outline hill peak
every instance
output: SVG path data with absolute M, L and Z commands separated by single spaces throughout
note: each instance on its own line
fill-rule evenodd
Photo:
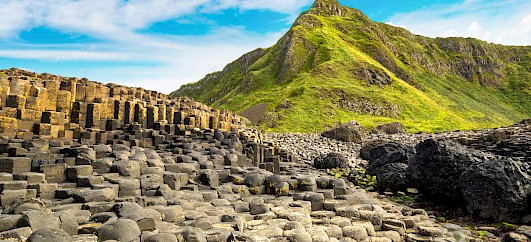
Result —
M 331 15 L 341 16 L 344 12 L 343 7 L 338 1 L 339 0 L 316 0 L 312 6 L 312 8 L 328 14 Z

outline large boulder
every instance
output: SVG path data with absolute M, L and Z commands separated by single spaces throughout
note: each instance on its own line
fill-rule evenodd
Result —
M 393 122 L 395 123 L 391 123 L 379 125 L 372 131 L 375 133 L 392 134 L 396 134 L 405 133 L 405 127 L 399 122 Z
M 363 146 L 360 152 L 362 157 L 368 161 L 366 168 L 366 173 L 372 176 L 376 176 L 378 187 L 382 190 L 404 190 L 410 186 L 408 171 L 408 162 L 410 157 L 414 155 L 415 151 L 413 147 L 393 141 L 388 141 L 378 140 Z
M 466 203 L 468 212 L 485 219 L 492 219 L 498 221 L 508 221 L 514 223 L 523 223 L 522 217 L 531 214 L 531 164 L 522 162 L 511 158 L 498 156 L 493 159 L 472 165 L 461 174 L 460 181 L 461 192 Z
M 462 202 L 462 196 L 460 192 L 460 178 L 462 173 L 470 166 L 492 158 L 494 156 L 467 148 L 455 142 L 447 140 L 440 140 L 428 139 L 418 144 L 416 148 L 416 154 L 409 160 L 409 170 L 410 178 L 414 186 L 420 190 L 423 194 L 436 199 L 446 200 L 450 202 Z
M 438 141 L 431 139 L 420 143 L 417 147 L 415 156 L 410 159 L 409 166 L 410 178 L 419 190 L 430 198 L 440 202 L 445 201 L 465 207 L 468 213 L 483 218 L 503 222 L 522 223 L 525 216 L 531 214 L 531 165 L 512 158 L 499 156 L 466 148 L 452 141 Z
M 343 168 L 348 168 L 349 166 L 349 162 L 348 160 L 343 154 L 335 152 L 331 152 L 326 155 L 319 156 L 314 159 L 314 167 L 318 169 L 324 169 Z
M 358 122 L 354 121 L 349 121 L 349 122 L 341 124 L 336 127 L 323 132 L 321 135 L 325 137 L 342 141 L 359 143 L 364 141 L 366 139 L 366 135 L 362 126 Z
M 382 190 L 402 191 L 406 189 L 411 186 L 410 185 L 408 171 L 408 165 L 403 163 L 392 163 L 384 165 L 377 170 L 371 175 L 376 176 L 377 186 Z
M 360 156 L 369 162 L 366 168 L 367 172 L 372 175 L 371 173 L 376 173 L 378 169 L 385 165 L 395 163 L 401 163 L 408 164 L 409 160 L 415 153 L 414 147 L 394 141 L 377 140 L 368 144 L 363 146 L 360 151 Z

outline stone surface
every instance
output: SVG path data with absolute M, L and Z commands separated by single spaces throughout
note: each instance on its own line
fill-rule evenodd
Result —
M 333 128 L 322 133 L 322 136 L 333 139 L 350 142 L 358 142 L 356 143 L 362 142 L 366 139 L 366 135 L 364 129 L 360 124 L 355 121 L 351 121 L 346 123 L 338 125 L 337 127 Z
M 47 242 L 51 241 L 58 242 L 71 242 L 73 241 L 71 236 L 67 233 L 60 229 L 42 228 L 33 232 L 28 239 L 28 242 Z
M 466 132 L 431 134 L 402 134 L 374 133 L 366 135 L 352 122 L 357 133 L 339 132 L 337 137 L 354 137 L 363 143 L 341 141 L 314 134 L 264 134 L 243 125 L 244 120 L 229 111 L 216 110 L 187 98 L 167 99 L 166 95 L 139 88 L 128 88 L 113 84 L 94 83 L 85 79 L 67 78 L 12 69 L 4 72 L 12 79 L 0 78 L 0 98 L 10 95 L 25 96 L 26 105 L 22 108 L 6 107 L 0 100 L 0 175 L 0 200 L 3 214 L 0 218 L 0 239 L 17 239 L 24 242 L 31 234 L 35 240 L 72 241 L 379 241 L 443 241 L 470 240 L 475 233 L 459 226 L 439 223 L 438 214 L 391 201 L 386 196 L 405 194 L 400 192 L 380 194 L 368 191 L 344 179 L 349 171 L 366 176 L 362 170 L 374 171 L 381 186 L 391 187 L 405 181 L 404 170 L 412 171 L 407 165 L 418 142 L 432 138 L 457 141 L 462 144 L 507 155 L 514 159 L 498 158 L 464 167 L 468 180 L 462 178 L 457 183 L 462 189 L 464 180 L 470 190 L 459 189 L 468 199 L 487 196 L 478 184 L 487 184 L 502 199 L 466 200 L 473 210 L 482 207 L 492 209 L 492 201 L 509 204 L 493 215 L 509 214 L 507 207 L 520 208 L 526 192 L 526 124 L 478 133 Z M 476 153 L 450 144 L 422 152 L 416 158 L 449 160 L 451 164 L 435 161 L 451 174 L 461 168 L 456 160 Z M 498 236 L 514 240 L 529 231 L 523 226 L 512 233 Z M 16 93 L 4 92 L 6 83 L 16 85 Z M 22 99 L 14 96 L 10 106 L 18 106 Z M 523 221 L 530 220 L 524 209 Z M 333 170 L 330 174 L 315 167 Z M 513 201 L 502 200 L 508 197 L 518 198 Z M 330 160 L 316 160 L 329 155 Z M 480 154 L 477 159 L 491 156 Z
M 318 169 L 324 169 L 343 168 L 348 168 L 349 166 L 349 162 L 347 158 L 340 153 L 332 152 L 330 153 L 329 153 L 325 156 L 318 157 L 314 159 L 314 167 Z
M 122 241 L 140 241 L 141 230 L 139 228 L 136 222 L 132 220 L 128 219 L 118 219 L 118 220 L 105 223 L 99 228 L 98 233 L 98 240 L 101 241 L 111 240 Z

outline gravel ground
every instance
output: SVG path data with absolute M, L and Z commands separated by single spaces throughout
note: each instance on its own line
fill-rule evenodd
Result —
M 345 142 L 323 137 L 318 134 L 288 133 L 267 133 L 264 137 L 265 141 L 273 142 L 281 148 L 288 150 L 298 156 L 299 160 L 309 164 L 313 164 L 314 159 L 321 155 L 325 155 L 331 152 L 335 152 L 343 154 L 351 162 L 351 166 L 365 165 L 366 161 L 365 161 L 359 157 L 359 153 L 362 146 L 373 141 L 382 139 L 386 140 L 395 141 L 412 145 L 415 145 L 419 142 L 428 138 L 437 138 L 450 135 L 448 133 L 434 134 L 395 134 L 391 135 L 385 134 L 373 134 L 369 135 L 367 140 L 363 143 L 357 143 Z

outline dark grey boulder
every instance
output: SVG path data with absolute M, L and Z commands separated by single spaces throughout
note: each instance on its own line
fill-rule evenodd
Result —
M 460 178 L 462 173 L 470 166 L 493 158 L 493 155 L 488 154 L 466 148 L 456 142 L 428 139 L 417 145 L 416 150 L 416 154 L 410 159 L 409 166 L 409 170 L 410 178 L 414 187 L 415 187 L 425 195 L 439 201 L 462 202 L 462 196 L 460 190 Z
M 323 132 L 321 135 L 325 137 L 342 141 L 359 143 L 364 141 L 366 139 L 366 135 L 364 130 L 362 126 L 358 122 L 354 121 L 351 121 L 346 123 L 341 124 L 336 127 Z
M 384 165 L 377 170 L 372 173 L 376 178 L 378 187 L 383 190 L 388 189 L 394 191 L 402 191 L 410 187 L 408 172 L 408 165 L 403 163 L 392 163 Z
M 343 168 L 348 168 L 349 166 L 349 162 L 348 160 L 343 154 L 335 152 L 331 152 L 324 156 L 315 157 L 314 162 L 314 167 L 318 169 L 324 169 Z
M 492 154 L 466 148 L 452 141 L 446 141 L 426 140 L 417 146 L 416 155 L 410 159 L 409 168 L 410 178 L 417 188 L 429 198 L 435 201 L 458 205 L 466 209 L 468 213 L 481 218 L 502 222 L 523 223 L 523 217 L 530 213 L 531 187 L 531 164 L 507 157 L 497 156 Z
M 531 204 L 529 204 L 531 197 L 531 164 L 518 161 L 511 158 L 501 157 L 496 158 L 472 165 L 463 172 L 459 180 L 462 194 L 466 204 L 468 212 L 481 218 L 493 220 L 502 222 L 503 221 L 514 223 L 522 223 L 522 217 L 530 213 Z
M 415 153 L 415 148 L 407 145 L 392 141 L 377 140 L 368 144 L 363 146 L 360 151 L 360 156 L 364 159 L 368 161 L 366 169 L 369 174 L 373 173 L 381 167 L 387 164 L 396 163 L 401 163 L 408 164 L 409 160 Z

